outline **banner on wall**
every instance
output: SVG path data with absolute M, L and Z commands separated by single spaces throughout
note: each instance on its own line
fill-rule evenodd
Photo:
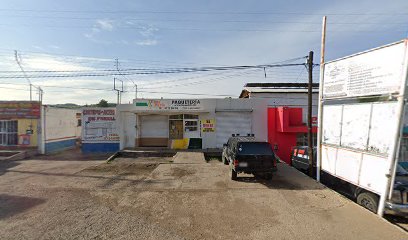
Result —
M 203 119 L 205 120 L 201 120 L 201 130 L 203 133 L 210 132 L 215 132 L 215 119 Z
M 82 111 L 82 123 L 83 128 L 82 135 L 82 141 L 85 143 L 108 143 L 106 142 L 115 143 L 119 143 L 119 137 L 116 125 L 116 120 L 115 116 L 116 112 L 115 108 L 87 108 Z
M 0 101 L 0 119 L 39 119 L 40 117 L 40 103 L 38 102 L 22 101 Z

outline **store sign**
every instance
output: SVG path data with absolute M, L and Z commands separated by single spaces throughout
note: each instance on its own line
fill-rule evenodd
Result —
M 116 110 L 113 108 L 88 108 L 82 110 L 82 141 L 85 143 L 111 142 L 119 142 L 119 137 L 118 132 L 116 126 L 116 117 L 115 119 Z
M 202 110 L 203 108 L 201 104 L 201 101 L 197 99 L 175 99 L 171 100 L 167 99 L 158 99 L 156 100 L 138 100 L 135 102 L 135 106 L 139 109 L 144 110 L 173 110 L 177 111 L 184 110 Z
M 399 93 L 401 89 L 401 75 L 404 61 L 405 47 L 404 42 L 385 47 L 361 54 L 331 62 L 325 64 L 324 73 L 324 83 L 323 96 L 325 99 L 376 95 L 395 93 Z
M 30 102 L 8 101 L 3 101 L 5 102 L 0 102 L 0 119 L 39 119 L 40 117 L 40 103 L 38 102 Z
M 201 120 L 201 130 L 203 133 L 210 132 L 215 132 L 215 119 L 204 119 L 206 120 Z

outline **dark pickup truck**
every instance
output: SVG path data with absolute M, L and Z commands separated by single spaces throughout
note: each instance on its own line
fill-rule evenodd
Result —
M 277 169 L 277 161 L 274 153 L 270 144 L 267 142 L 257 140 L 255 137 L 232 137 L 228 140 L 227 144 L 224 144 L 222 156 L 222 162 L 225 164 L 229 164 L 230 168 L 230 175 L 232 180 L 237 180 L 237 174 L 242 172 L 255 175 L 256 176 L 262 176 L 267 179 L 271 179 L 273 174 Z

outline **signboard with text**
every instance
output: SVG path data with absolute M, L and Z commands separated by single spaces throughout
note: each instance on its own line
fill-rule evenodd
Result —
M 323 98 L 327 99 L 376 95 L 398 93 L 400 92 L 402 77 L 401 75 L 404 62 L 405 46 L 404 42 L 373 50 L 324 64 L 324 79 Z
M 119 137 L 116 125 L 116 112 L 115 108 L 87 108 L 82 110 L 82 124 L 83 128 L 82 135 L 82 140 L 84 143 L 115 142 L 119 142 Z
M 215 119 L 203 119 L 205 120 L 201 120 L 201 130 L 203 133 L 210 132 L 215 132 Z
M 153 99 L 149 100 L 145 99 L 140 99 L 142 100 L 135 100 L 134 106 L 135 105 L 137 109 L 143 110 L 147 110 L 178 111 L 184 111 L 182 110 L 192 111 L 203 110 L 203 107 L 201 103 L 201 100 L 197 99 Z
M 40 117 L 40 103 L 38 102 L 22 101 L 0 101 L 0 119 L 39 119 Z

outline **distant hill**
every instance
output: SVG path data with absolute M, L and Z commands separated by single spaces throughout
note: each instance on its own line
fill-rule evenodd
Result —
M 80 105 L 72 103 L 67 103 L 63 104 L 57 104 L 51 105 L 51 104 L 48 106 L 62 108 L 75 109 L 85 107 L 98 107 L 98 104 L 92 104 Z M 105 107 L 116 107 L 116 104 L 114 103 L 107 103 L 107 106 Z

